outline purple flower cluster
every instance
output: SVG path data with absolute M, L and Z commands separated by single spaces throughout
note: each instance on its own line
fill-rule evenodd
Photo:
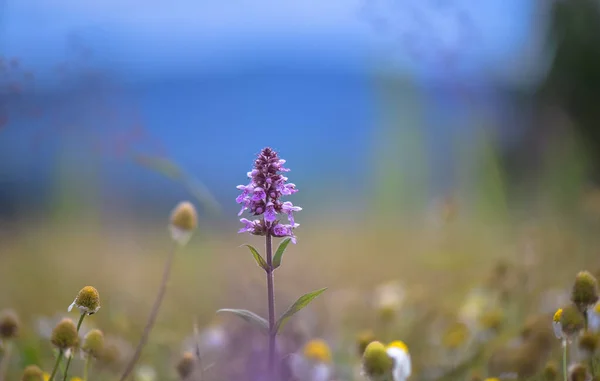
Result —
M 236 198 L 236 202 L 243 205 L 238 215 L 241 215 L 246 209 L 254 216 L 264 216 L 259 219 L 250 220 L 245 218 L 239 220 L 245 225 L 238 233 L 248 232 L 255 235 L 264 236 L 268 234 L 277 237 L 290 237 L 295 244 L 296 240 L 292 230 L 299 226 L 294 219 L 293 213 L 303 209 L 288 201 L 282 202 L 279 198 L 298 192 L 293 183 L 287 183 L 288 178 L 280 174 L 290 170 L 284 167 L 285 160 L 280 159 L 277 152 L 267 147 L 261 151 L 254 163 L 254 169 L 247 175 L 251 180 L 249 184 L 236 186 L 242 193 Z M 287 215 L 289 224 L 282 224 L 278 218 L 279 213 Z

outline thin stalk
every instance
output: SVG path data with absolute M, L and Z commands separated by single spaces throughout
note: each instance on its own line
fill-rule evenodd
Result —
M 91 356 L 87 354 L 84 366 L 83 379 L 83 381 L 87 381 L 88 380 L 89 368 L 91 361 Z
M 64 351 L 60 350 L 58 355 L 53 369 L 51 375 L 49 379 L 49 381 L 53 381 L 59 366 L 59 365 L 61 362 L 63 356 L 63 352 Z
M 568 381 L 567 362 L 567 341 L 565 340 L 564 339 L 562 344 L 563 348 L 563 360 L 562 358 L 563 366 L 563 375 L 564 381 Z
M 269 338 L 268 339 L 268 369 L 269 377 L 271 377 L 271 381 L 274 381 L 275 367 L 275 341 L 277 332 L 275 330 L 275 309 L 274 286 L 274 281 L 272 259 L 273 254 L 272 251 L 272 238 L 270 234 L 266 234 L 266 259 L 268 267 L 267 270 L 267 283 L 268 305 Z
M 0 362 L 0 381 L 4 381 L 8 368 L 9 365 L 12 352 L 12 348 L 13 344 L 11 339 L 6 342 L 5 352 Z
M 74 357 L 74 354 L 73 354 L 68 358 L 64 372 L 63 381 L 66 381 L 68 376 L 68 372 L 72 358 Z M 77 333 L 79 333 L 80 328 L 83 321 L 86 315 L 86 313 L 81 313 L 77 326 Z
M 166 291 L 171 270 L 177 249 L 177 247 L 170 252 L 163 271 L 162 279 L 157 297 L 152 308 L 147 322 L 134 354 L 127 365 L 119 381 L 125 381 L 133 370 L 136 363 L 139 359 L 142 351 L 148 339 L 156 319 L 163 299 Z

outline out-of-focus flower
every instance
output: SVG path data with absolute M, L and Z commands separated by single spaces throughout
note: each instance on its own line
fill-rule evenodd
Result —
M 192 352 L 185 352 L 181 357 L 176 366 L 176 370 L 180 378 L 183 380 L 187 379 L 193 372 L 197 362 L 197 359 Z
M 28 365 L 24 370 L 21 379 L 21 381 L 43 381 L 43 372 L 38 366 L 34 365 Z
M 363 354 L 362 361 L 362 365 L 363 373 L 369 380 L 373 381 L 392 380 L 394 372 L 394 360 L 388 354 L 386 347 L 381 342 L 375 341 L 367 346 Z
M 553 326 L 556 337 L 564 341 L 569 341 L 579 333 L 584 327 L 584 317 L 574 305 L 570 305 L 561 309 L 557 310 L 553 318 Z
M 306 343 L 300 353 L 291 355 L 289 363 L 292 373 L 297 380 L 304 381 L 327 381 L 330 377 L 332 373 L 332 362 L 331 351 L 328 345 L 324 340 L 318 339 L 313 339 Z
M 585 331 L 578 338 L 578 349 L 583 358 L 587 360 L 591 358 L 597 350 L 599 342 L 599 338 L 597 334 L 589 331 Z
M 197 227 L 198 219 L 196 210 L 193 204 L 187 201 L 179 203 L 171 212 L 169 228 L 173 240 L 175 241 L 180 245 L 185 246 L 189 241 L 193 232 Z
M 0 313 L 0 340 L 9 340 L 13 339 L 18 336 L 19 328 L 20 324 L 19 319 L 16 313 L 12 310 L 5 310 Z
M 268 234 L 277 237 L 290 237 L 295 244 L 296 240 L 293 230 L 300 225 L 295 222 L 293 213 L 303 210 L 289 201 L 281 202 L 280 198 L 298 192 L 294 183 L 287 183 L 288 178 L 281 174 L 290 170 L 283 166 L 286 161 L 279 158 L 277 152 L 267 147 L 259 153 L 254 163 L 254 169 L 247 174 L 251 181 L 246 185 L 236 186 L 242 193 L 236 198 L 236 202 L 242 205 L 239 215 L 247 210 L 255 217 L 262 216 L 262 218 L 251 220 L 245 218 L 239 219 L 244 225 L 238 233 L 248 232 L 254 235 L 264 236 Z M 278 218 L 279 213 L 287 216 L 289 224 L 282 224 Z
M 97 329 L 93 329 L 87 333 L 84 337 L 82 348 L 83 352 L 92 357 L 97 358 L 99 357 L 102 351 L 104 344 L 104 336 L 102 332 Z
M 554 381 L 557 379 L 558 375 L 558 368 L 557 364 L 551 361 L 546 364 L 542 373 L 544 381 Z
M 394 360 L 393 373 L 394 381 L 405 381 L 411 374 L 411 360 L 408 348 L 404 342 L 400 341 L 394 341 L 388 345 L 386 351 L 388 355 Z
M 375 290 L 375 295 L 374 297 L 376 310 L 380 319 L 387 322 L 392 320 L 397 315 L 401 308 L 405 299 L 406 293 L 404 288 L 400 282 L 396 281 L 392 281 L 379 285 Z
M 137 368 L 134 376 L 134 380 L 137 381 L 155 381 L 157 377 L 156 371 L 155 370 L 152 366 L 148 365 L 142 365 Z
M 583 313 L 598 302 L 599 298 L 598 293 L 598 284 L 596 279 L 589 271 L 582 271 L 577 274 L 572 290 L 571 300 L 579 309 Z
M 58 323 L 54 329 L 52 333 L 51 339 L 51 343 L 60 350 L 63 351 L 69 350 L 75 348 L 78 344 L 79 340 L 78 336 L 77 329 L 74 323 L 71 319 L 65 318 Z
M 569 381 L 589 381 L 592 379 L 592 375 L 588 372 L 588 370 L 586 366 L 582 364 L 573 364 L 569 367 L 568 372 L 568 377 Z

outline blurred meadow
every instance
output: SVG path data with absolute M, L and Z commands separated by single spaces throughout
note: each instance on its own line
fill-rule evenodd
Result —
M 291 319 L 277 338 L 283 381 L 528 380 L 600 380 L 600 314 L 595 277 L 600 277 L 600 74 L 600 8 L 596 0 L 489 0 L 477 3 L 458 0 L 248 1 L 142 1 L 0 0 L 0 380 L 48 380 L 55 364 L 60 364 L 55 380 L 68 377 L 56 355 L 72 353 L 68 379 L 118 380 L 132 357 L 159 292 L 164 265 L 177 245 L 172 238 L 175 206 L 188 199 L 197 211 L 197 225 L 189 242 L 177 250 L 156 321 L 129 379 L 140 381 L 177 380 L 276 381 L 266 376 L 267 338 L 254 325 L 216 310 L 237 307 L 268 317 L 266 277 L 243 244 L 251 244 L 265 256 L 265 237 L 240 233 L 236 185 L 246 184 L 256 156 L 265 146 L 275 149 L 291 171 L 286 174 L 299 191 L 288 198 L 303 210 L 295 214 L 297 244 L 290 244 L 275 275 L 275 307 L 277 317 L 303 293 L 328 288 Z M 78 345 L 57 346 L 53 333 L 63 317 L 78 322 L 78 311 L 66 311 L 84 285 L 98 289 L 101 309 L 82 320 Z M 371 342 L 403 341 L 410 355 L 408 375 L 373 375 L 365 348 Z M 104 346 L 96 352 L 86 351 L 86 334 L 96 327 L 104 333 Z M 592 283 L 582 302 L 581 279 Z M 43 376 L 24 372 L 29 365 L 39 366 Z M 567 313 L 573 305 L 583 324 Z

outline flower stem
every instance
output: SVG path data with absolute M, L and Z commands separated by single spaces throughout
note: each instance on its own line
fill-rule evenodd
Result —
M 66 365 L 63 378 L 63 381 L 66 381 L 68 376 L 68 372 L 73 355 L 70 355 L 68 359 Z M 83 321 L 86 315 L 86 313 L 82 313 L 79 319 L 77 326 L 77 332 L 79 333 L 80 328 Z
M 10 361 L 12 350 L 12 345 L 13 345 L 11 340 L 10 340 L 6 342 L 5 352 L 0 362 L 0 381 L 4 381 L 8 368 Z
M 91 361 L 91 356 L 87 354 L 84 366 L 83 381 L 87 381 L 88 379 L 89 368 Z
M 125 381 L 133 370 L 136 363 L 139 359 L 142 351 L 148 339 L 156 319 L 163 299 L 166 291 L 171 270 L 177 249 L 177 247 L 170 252 L 164 268 L 161 282 L 158 294 L 156 298 L 143 332 L 134 354 L 127 365 L 119 381 Z
M 63 356 L 63 352 L 64 351 L 60 350 L 58 355 L 53 369 L 51 375 L 49 379 L 49 381 L 53 381 L 59 366 L 59 365 L 61 362 Z
M 563 348 L 563 365 L 563 375 L 564 381 L 568 381 L 567 362 L 567 341 L 565 340 L 564 339 L 562 344 Z
M 268 317 L 269 327 L 268 350 L 268 371 L 271 381 L 274 381 L 275 365 L 275 341 L 277 332 L 275 330 L 275 308 L 274 287 L 274 283 L 272 259 L 272 238 L 270 234 L 266 234 L 266 259 L 268 267 L 267 272 L 267 282 L 268 304 Z

